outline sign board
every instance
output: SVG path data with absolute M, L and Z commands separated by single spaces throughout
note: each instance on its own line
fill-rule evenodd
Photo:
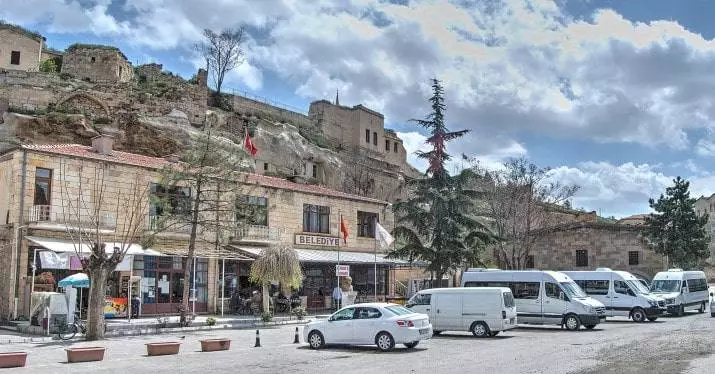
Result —
M 311 246 L 330 247 L 337 248 L 339 247 L 340 239 L 339 237 L 323 236 L 318 235 L 302 234 L 295 234 L 295 245 Z
M 349 275 L 350 266 L 348 265 L 336 265 L 336 276 L 341 277 L 348 277 Z

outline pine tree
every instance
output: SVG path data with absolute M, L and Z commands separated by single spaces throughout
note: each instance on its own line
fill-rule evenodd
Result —
M 690 197 L 688 181 L 677 176 L 672 187 L 667 187 L 665 195 L 661 195 L 657 201 L 649 199 L 650 207 L 657 212 L 646 217 L 644 237 L 648 245 L 657 252 L 668 257 L 669 266 L 674 266 L 685 269 L 692 269 L 697 267 L 709 256 L 708 245 L 710 239 L 705 229 L 708 218 L 707 214 L 698 217 L 694 209 L 696 199 Z
M 427 270 L 435 274 L 437 281 L 450 271 L 459 269 L 465 262 L 474 260 L 478 251 L 493 238 L 488 228 L 474 214 L 478 193 L 469 188 L 471 179 L 475 176 L 469 169 L 455 176 L 450 176 L 444 165 L 451 157 L 446 151 L 446 143 L 467 134 L 468 130 L 449 132 L 444 121 L 445 106 L 441 82 L 434 78 L 432 82 L 433 95 L 430 99 L 432 110 L 426 119 L 411 120 L 430 132 L 430 136 L 425 142 L 431 146 L 431 151 L 417 153 L 418 157 L 428 160 L 428 166 L 425 177 L 411 181 L 408 185 L 411 196 L 409 200 L 395 204 L 395 213 L 397 217 L 397 226 L 394 232 L 398 240 L 397 248 L 392 256 L 428 262 Z

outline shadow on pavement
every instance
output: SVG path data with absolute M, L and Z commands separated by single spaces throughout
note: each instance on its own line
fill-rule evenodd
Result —
M 396 345 L 392 351 L 386 352 L 381 352 L 376 346 L 357 346 L 335 345 L 326 345 L 326 346 L 316 351 L 342 352 L 347 353 L 364 353 L 387 354 L 408 354 L 416 352 L 429 350 L 427 348 L 419 347 L 411 348 L 407 348 L 401 345 Z M 305 345 L 295 348 L 301 350 L 312 350 L 309 346 Z M 344 357 L 337 357 L 340 358 L 346 358 L 350 356 L 346 356 Z
M 478 338 L 472 335 L 452 334 L 441 333 L 440 335 L 431 337 L 434 340 L 459 339 L 470 340 L 480 341 L 501 340 L 514 338 L 516 336 L 510 335 L 500 335 L 493 337 L 482 338 Z

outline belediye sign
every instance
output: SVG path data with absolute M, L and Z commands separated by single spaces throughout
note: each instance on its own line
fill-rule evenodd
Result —
M 317 235 L 295 234 L 295 244 L 300 245 L 314 246 L 331 247 L 339 247 L 340 238 L 336 237 L 322 236 Z
M 349 275 L 350 266 L 348 265 L 336 265 L 336 276 L 341 277 L 348 277 Z

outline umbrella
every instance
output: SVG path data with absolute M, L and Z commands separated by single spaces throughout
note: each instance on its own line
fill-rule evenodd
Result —
M 65 288 L 67 287 L 86 288 L 90 287 L 90 282 L 87 274 L 83 273 L 78 273 L 69 276 L 63 279 L 58 282 L 58 286 Z

